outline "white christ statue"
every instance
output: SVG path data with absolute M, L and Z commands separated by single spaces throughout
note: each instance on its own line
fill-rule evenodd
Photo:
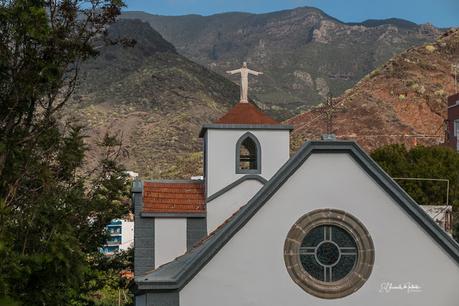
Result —
M 243 61 L 243 66 L 242 68 L 230 71 L 227 71 L 228 74 L 233 74 L 240 73 L 241 75 L 241 95 L 240 102 L 244 103 L 248 103 L 248 75 L 250 74 L 258 76 L 264 74 L 261 72 L 254 71 L 247 68 L 247 63 Z

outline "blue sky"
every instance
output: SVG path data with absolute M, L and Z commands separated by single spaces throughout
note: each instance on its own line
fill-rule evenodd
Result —
M 221 12 L 238 11 L 260 13 L 292 8 L 300 6 L 311 6 L 319 8 L 334 17 L 346 22 L 357 22 L 369 19 L 381 19 L 394 17 L 406 19 L 418 23 L 430 22 L 439 27 L 459 26 L 459 0 L 125 0 L 129 10 L 145 11 L 153 14 L 166 15 L 174 15 L 195 14 L 208 15 Z

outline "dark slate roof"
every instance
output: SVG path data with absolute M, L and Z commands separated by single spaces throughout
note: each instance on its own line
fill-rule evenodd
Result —
M 260 190 L 251 200 L 230 218 L 219 228 L 187 253 L 173 261 L 164 265 L 153 271 L 135 278 L 139 290 L 174 290 L 183 288 L 212 258 L 250 219 L 276 192 L 287 180 L 304 162 L 312 153 L 349 153 L 360 165 L 431 237 L 459 264 L 459 245 L 429 217 L 415 201 L 354 142 L 350 141 L 318 141 L 306 143 L 295 156 L 290 159 Z

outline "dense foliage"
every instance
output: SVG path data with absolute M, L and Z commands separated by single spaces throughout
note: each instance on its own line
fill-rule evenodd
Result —
M 134 284 L 132 270 L 133 272 L 133 250 L 132 248 L 127 251 L 122 251 L 108 257 L 99 253 L 94 253 L 91 259 L 92 269 L 85 279 L 84 286 L 80 292 L 80 300 L 73 303 L 74 305 L 89 304 L 93 304 L 99 306 L 126 305 L 132 305 L 133 301 L 133 286 Z
M 438 146 L 434 147 L 417 146 L 409 150 L 403 145 L 388 145 L 375 150 L 372 154 L 372 158 L 376 160 L 383 169 L 390 175 L 395 178 L 420 178 L 449 180 L 449 202 L 453 207 L 456 225 L 454 234 L 457 240 L 459 240 L 459 225 L 458 221 L 459 197 L 459 154 L 455 151 L 447 147 Z M 447 192 L 447 183 L 443 181 L 396 180 L 410 196 L 422 205 L 445 205 Z
M 128 188 L 123 169 L 115 162 L 122 152 L 119 141 L 108 134 L 99 143 L 99 147 L 104 153 L 95 169 L 89 170 L 85 162 L 85 155 L 89 149 L 85 143 L 84 128 L 74 123 L 63 124 L 55 118 L 59 111 L 68 102 L 76 83 L 81 62 L 98 54 L 96 43 L 102 43 L 107 25 L 114 22 L 123 4 L 120 0 L 0 0 L 0 281 L 0 304 L 23 305 L 86 305 L 97 304 L 92 293 L 107 285 L 101 279 L 100 272 L 106 270 L 97 249 L 107 240 L 105 226 L 111 219 L 123 216 L 127 211 Z
M 377 161 L 380 166 L 394 178 L 417 178 L 440 179 L 449 179 L 450 185 L 449 202 L 454 205 L 459 205 L 459 154 L 453 150 L 447 147 L 430 147 L 418 146 L 408 151 L 404 145 L 388 145 L 375 150 L 371 155 L 373 159 Z M 446 183 L 439 181 L 418 181 L 396 180 L 420 205 L 444 205 L 446 202 Z

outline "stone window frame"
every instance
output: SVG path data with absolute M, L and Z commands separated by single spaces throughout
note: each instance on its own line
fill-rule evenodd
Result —
M 291 228 L 287 235 L 284 246 L 284 260 L 288 273 L 295 283 L 308 293 L 317 297 L 325 299 L 333 299 L 342 298 L 355 292 L 363 286 L 370 276 L 374 265 L 375 253 L 373 242 L 371 237 L 368 231 L 362 223 L 354 216 L 344 211 L 335 209 L 319 209 L 310 212 L 299 218 Z M 348 275 L 338 281 L 330 282 L 326 282 L 318 280 L 307 273 L 303 267 L 300 260 L 299 249 L 306 234 L 315 227 L 325 225 L 334 225 L 346 230 L 353 238 L 357 246 L 358 252 L 357 260 L 353 269 Z
M 260 143 L 255 135 L 250 132 L 246 132 L 239 138 L 236 144 L 235 164 L 236 170 L 236 174 L 261 174 L 261 147 Z M 256 165 L 257 165 L 256 169 L 241 169 L 240 164 L 240 148 L 242 144 L 247 138 L 249 138 L 255 143 L 256 151 Z

